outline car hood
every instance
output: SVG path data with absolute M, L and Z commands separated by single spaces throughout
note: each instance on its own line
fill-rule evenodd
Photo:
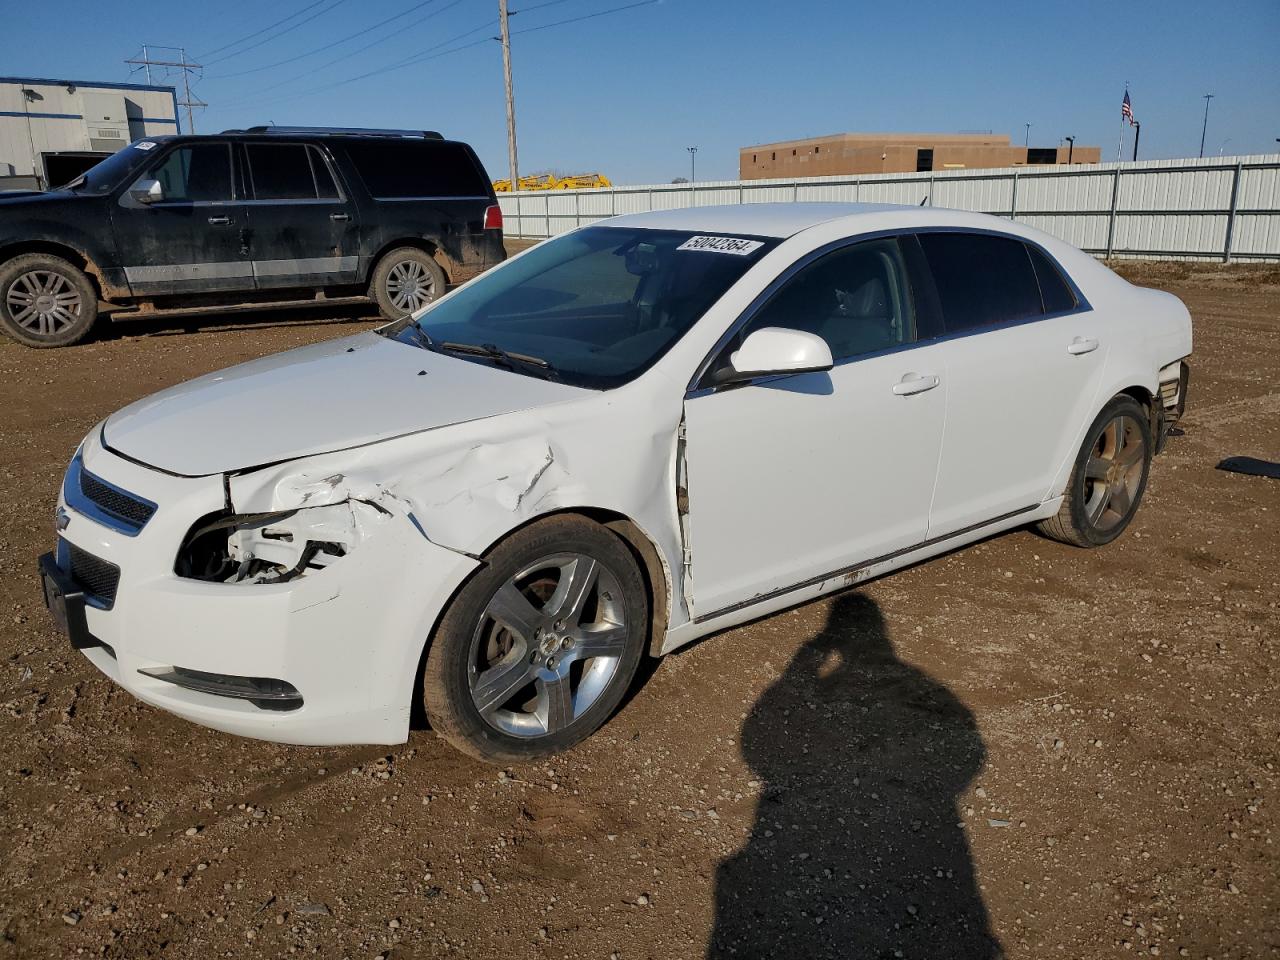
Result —
M 46 208 L 53 206 L 102 199 L 95 195 L 80 195 L 69 191 L 55 190 L 53 191 L 20 191 L 0 192 L 0 210 L 37 207 Z
M 592 392 L 413 347 L 370 332 L 255 360 L 166 389 L 120 410 L 105 421 L 102 436 L 107 447 L 131 459 L 175 474 L 195 476 L 234 471 L 372 443 L 399 436 L 577 398 Z

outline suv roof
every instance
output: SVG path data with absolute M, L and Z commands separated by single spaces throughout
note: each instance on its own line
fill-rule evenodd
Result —
M 441 140 L 445 139 L 439 132 L 428 130 L 408 130 L 365 128 L 258 125 L 242 129 L 230 129 L 222 131 L 223 135 L 236 134 L 299 136 L 339 136 Z

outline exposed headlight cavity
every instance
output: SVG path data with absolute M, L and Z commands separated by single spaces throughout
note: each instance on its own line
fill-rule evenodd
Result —
M 270 513 L 211 516 L 195 524 L 177 557 L 176 572 L 183 577 L 223 583 L 271 584 L 290 581 L 320 570 L 356 549 L 372 525 L 382 522 L 386 514 L 383 509 L 362 501 L 346 501 L 335 504 Z

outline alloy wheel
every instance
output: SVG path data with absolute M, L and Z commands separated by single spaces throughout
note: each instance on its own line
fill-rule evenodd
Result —
M 488 725 L 515 737 L 534 738 L 557 732 L 584 714 L 600 698 L 619 669 L 628 634 L 622 592 L 617 578 L 606 566 L 590 556 L 566 553 L 546 557 L 524 568 L 495 592 L 480 618 L 471 641 L 468 682 L 473 704 Z
M 59 273 L 48 270 L 33 270 L 21 274 L 10 284 L 5 299 L 10 316 L 17 325 L 34 334 L 46 337 L 55 335 L 74 325 L 82 311 L 82 296 L 69 279 Z
M 413 313 L 436 298 L 435 281 L 428 270 L 420 263 L 414 260 L 404 260 L 393 265 L 387 274 L 386 285 L 388 297 L 396 308 Z
M 1105 425 L 1084 468 L 1085 498 L 1085 513 L 1090 523 L 1099 531 L 1106 532 L 1123 522 L 1130 512 L 1142 486 L 1146 456 L 1146 445 L 1141 427 L 1130 415 L 1119 415 Z

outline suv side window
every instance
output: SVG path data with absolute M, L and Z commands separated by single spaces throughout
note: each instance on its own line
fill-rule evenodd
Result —
M 372 197 L 376 199 L 406 199 L 436 197 L 488 197 L 490 190 L 489 183 L 483 177 L 470 151 L 464 144 L 451 141 L 375 139 L 362 140 L 352 139 L 344 148 Z
M 1043 312 L 1040 289 L 1026 246 L 1020 239 L 995 235 L 943 232 L 918 234 L 918 239 L 932 274 L 947 334 L 951 334 L 1040 316 Z
M 911 342 L 916 338 L 915 317 L 904 260 L 896 238 L 862 241 L 833 251 L 808 264 L 783 285 L 739 333 L 739 342 L 756 329 L 778 327 L 814 333 L 826 340 L 836 361 L 897 347 Z
M 230 145 L 223 143 L 197 143 L 177 147 L 150 174 L 163 188 L 165 201 L 186 202 L 204 202 L 227 201 L 233 200 Z
M 300 144 L 249 143 L 245 146 L 255 198 L 259 200 L 282 200 L 332 198 L 337 197 L 337 191 L 327 167 L 313 148 Z
M 1028 243 L 1026 247 L 1038 281 L 1045 314 L 1052 314 L 1073 311 L 1079 304 L 1074 293 L 1064 280 L 1059 269 L 1041 249 Z

